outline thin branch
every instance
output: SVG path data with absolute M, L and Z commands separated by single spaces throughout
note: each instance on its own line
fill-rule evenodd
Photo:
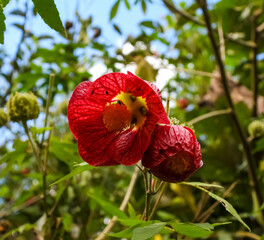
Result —
M 214 77 L 218 77 L 218 75 L 213 73 L 206 72 L 198 70 L 189 69 L 183 68 L 179 68 L 178 67 L 174 68 L 176 71 L 183 72 L 195 75 L 206 77 L 212 78 Z
M 207 113 L 197 117 L 193 119 L 188 122 L 189 125 L 193 125 L 201 121 L 215 116 L 222 115 L 231 114 L 232 110 L 230 109 L 227 109 L 223 110 L 218 110 Z
M 45 115 L 44 128 L 46 128 L 47 127 L 49 112 L 50 103 L 52 95 L 52 89 L 54 82 L 55 76 L 56 75 L 52 73 L 51 75 L 50 73 L 49 80 L 49 85 L 47 99 L 46 104 Z M 41 146 L 40 144 L 41 147 L 44 141 L 45 130 L 44 129 L 42 136 Z
M 27 135 L 32 148 L 34 154 L 37 160 L 39 168 L 42 173 L 43 169 L 39 153 L 39 150 L 36 145 L 34 141 L 28 128 L 27 123 L 26 121 L 22 121 L 22 124 Z
M 124 210 L 126 207 L 130 198 L 136 182 L 137 177 L 139 172 L 139 168 L 137 167 L 136 167 L 132 175 L 129 186 L 128 187 L 126 194 L 120 206 L 120 210 L 124 211 Z M 117 218 L 115 215 L 110 221 L 108 225 L 105 228 L 95 240 L 101 240 L 105 239 L 107 233 L 112 229 L 115 224 L 117 220 Z
M 257 197 L 259 206 L 261 206 L 263 202 L 263 198 L 261 189 L 257 176 L 255 162 L 251 153 L 250 145 L 248 144 L 247 139 L 243 131 L 237 116 L 231 96 L 229 91 L 227 78 L 224 65 L 222 61 L 218 47 L 214 37 L 213 31 L 211 25 L 210 17 L 208 12 L 206 0 L 201 0 L 200 3 L 202 9 L 208 32 L 208 33 L 215 56 L 217 64 L 218 64 L 222 80 L 223 87 L 224 89 L 228 104 L 230 109 L 232 109 L 231 116 L 232 118 L 238 133 L 244 149 L 246 156 L 248 167 L 248 171 L 250 183 L 250 186 L 255 190 Z M 263 216 L 264 215 L 264 211 L 262 211 Z
M 169 10 L 173 13 L 177 15 L 180 15 L 190 21 L 201 26 L 206 26 L 206 23 L 198 19 L 181 9 L 179 9 L 171 2 L 167 0 L 162 0 L 162 1 Z M 249 41 L 245 41 L 240 39 L 233 38 L 232 35 L 228 34 L 224 34 L 224 37 L 228 40 L 238 44 L 245 47 L 254 48 L 255 46 L 254 42 Z M 213 29 L 213 31 L 217 31 L 217 29 Z
M 47 186 L 46 182 L 47 170 L 47 165 L 49 152 L 50 140 L 51 135 L 51 131 L 50 130 L 49 134 L 45 150 L 45 154 L 43 162 L 43 177 L 42 175 L 43 183 L 43 193 L 44 199 L 43 197 L 44 207 L 45 213 L 46 213 L 48 217 L 49 215 L 49 213 L 47 207 L 47 196 L 46 192 Z
M 175 14 L 181 15 L 182 16 L 188 20 L 189 20 L 199 25 L 204 26 L 205 26 L 205 23 L 202 21 L 194 17 L 187 12 L 184 11 L 184 10 L 176 8 L 170 1 L 166 0 L 162 0 L 165 5 L 169 10 Z
M 258 14 L 253 14 L 252 20 L 251 33 L 251 40 L 255 43 L 256 47 L 252 49 L 251 48 L 250 56 L 252 64 L 251 65 L 251 87 L 253 94 L 253 103 L 252 116 L 256 118 L 258 110 L 257 106 L 258 88 L 259 79 L 258 78 L 258 65 L 257 61 L 258 47 L 258 37 L 257 24 Z
M 165 189 L 168 184 L 166 181 L 162 186 L 162 187 L 157 198 L 150 214 L 148 220 L 151 220 L 156 211 L 158 205 L 164 193 Z

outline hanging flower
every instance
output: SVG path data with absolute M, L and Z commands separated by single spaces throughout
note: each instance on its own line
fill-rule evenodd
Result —
M 150 170 L 155 176 L 164 181 L 169 182 L 179 182 L 183 181 L 188 178 L 191 174 L 201 167 L 203 164 L 201 157 L 201 152 L 200 145 L 197 140 L 192 130 L 189 128 L 176 125 L 157 125 L 153 133 L 150 145 L 148 149 L 143 156 L 142 163 L 144 167 L 150 168 Z
M 120 73 L 110 73 L 99 78 L 93 82 L 83 82 L 76 87 L 69 102 L 68 111 L 69 126 L 73 134 L 78 141 L 78 146 L 79 152 L 82 158 L 91 165 L 95 166 L 118 165 L 116 164 L 132 165 L 139 161 L 148 147 L 150 142 L 151 135 L 157 123 L 169 124 L 169 120 L 166 115 L 160 96 L 158 89 L 154 85 L 143 80 L 130 73 L 126 74 Z

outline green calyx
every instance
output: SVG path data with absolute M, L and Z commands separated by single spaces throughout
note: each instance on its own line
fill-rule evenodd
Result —
M 256 138 L 260 137 L 264 135 L 264 122 L 260 120 L 255 120 L 251 122 L 248 126 L 248 131 L 250 136 Z
M 10 97 L 7 103 L 8 114 L 11 121 L 17 122 L 20 121 L 26 121 L 32 119 L 36 119 L 38 116 L 40 112 L 40 108 L 38 104 L 36 96 L 31 92 L 27 93 L 21 93 L 17 92 L 14 94 L 10 95 Z
M 4 109 L 0 108 L 0 127 L 4 126 L 4 124 L 5 126 L 8 120 L 8 116 L 6 112 L 5 113 Z

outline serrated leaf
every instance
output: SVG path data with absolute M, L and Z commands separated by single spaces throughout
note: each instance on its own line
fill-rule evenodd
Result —
M 118 0 L 113 6 L 110 13 L 110 22 L 116 15 L 119 7 L 120 1 L 121 0 Z
M 199 182 L 182 182 L 179 184 L 189 185 L 194 187 L 198 186 L 205 187 L 222 188 L 223 188 L 222 186 L 214 184 L 211 184 Z
M 5 16 L 3 12 L 3 9 L 0 5 L 0 43 L 3 44 L 4 42 L 4 33 L 6 29 L 5 24 Z
M 55 182 L 49 185 L 52 186 L 56 184 L 60 183 L 67 180 L 68 179 L 76 175 L 85 171 L 87 171 L 93 169 L 94 167 L 90 165 L 86 164 L 87 165 L 77 167 L 73 169 L 73 171 L 65 176 L 61 178 Z
M 161 232 L 166 224 L 168 223 L 164 222 L 161 222 L 163 223 L 155 223 L 151 225 L 134 229 L 133 233 L 132 238 L 131 240 L 145 240 L 150 238 Z
M 231 215 L 232 215 L 242 224 L 250 231 L 251 231 L 249 227 L 241 218 L 237 212 L 234 208 L 228 201 L 213 193 L 197 185 L 191 185 L 205 192 L 210 196 L 221 203 Z
M 174 223 L 169 223 L 173 228 L 175 231 L 183 235 L 196 238 L 200 237 L 204 237 L 209 235 L 214 232 L 212 231 L 214 228 L 211 224 L 207 223 L 180 223 L 172 222 Z
M 113 204 L 103 199 L 102 199 L 90 192 L 90 193 L 87 194 L 93 199 L 101 206 L 104 211 L 113 216 L 117 216 L 118 218 L 123 219 L 127 218 L 126 214 L 121 210 Z
M 115 24 L 113 24 L 114 29 L 121 35 L 122 33 L 119 27 Z
M 53 29 L 61 33 L 64 33 L 64 28 L 60 18 L 59 13 L 53 0 L 32 0 L 37 11 L 45 23 L 51 27 Z

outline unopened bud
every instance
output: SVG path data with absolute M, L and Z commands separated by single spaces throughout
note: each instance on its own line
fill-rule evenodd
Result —
M 8 116 L 6 112 L 5 113 L 4 109 L 0 108 L 0 127 L 4 126 L 4 124 L 5 126 L 8 120 Z
M 9 99 L 7 103 L 8 113 L 10 120 L 17 122 L 20 121 L 26 121 L 32 119 L 36 119 L 40 113 L 40 109 L 37 100 L 36 96 L 32 93 L 22 93 L 16 92 L 15 94 L 11 94 Z
M 255 120 L 248 125 L 248 129 L 249 135 L 255 138 L 260 137 L 264 135 L 264 122 L 259 120 Z

